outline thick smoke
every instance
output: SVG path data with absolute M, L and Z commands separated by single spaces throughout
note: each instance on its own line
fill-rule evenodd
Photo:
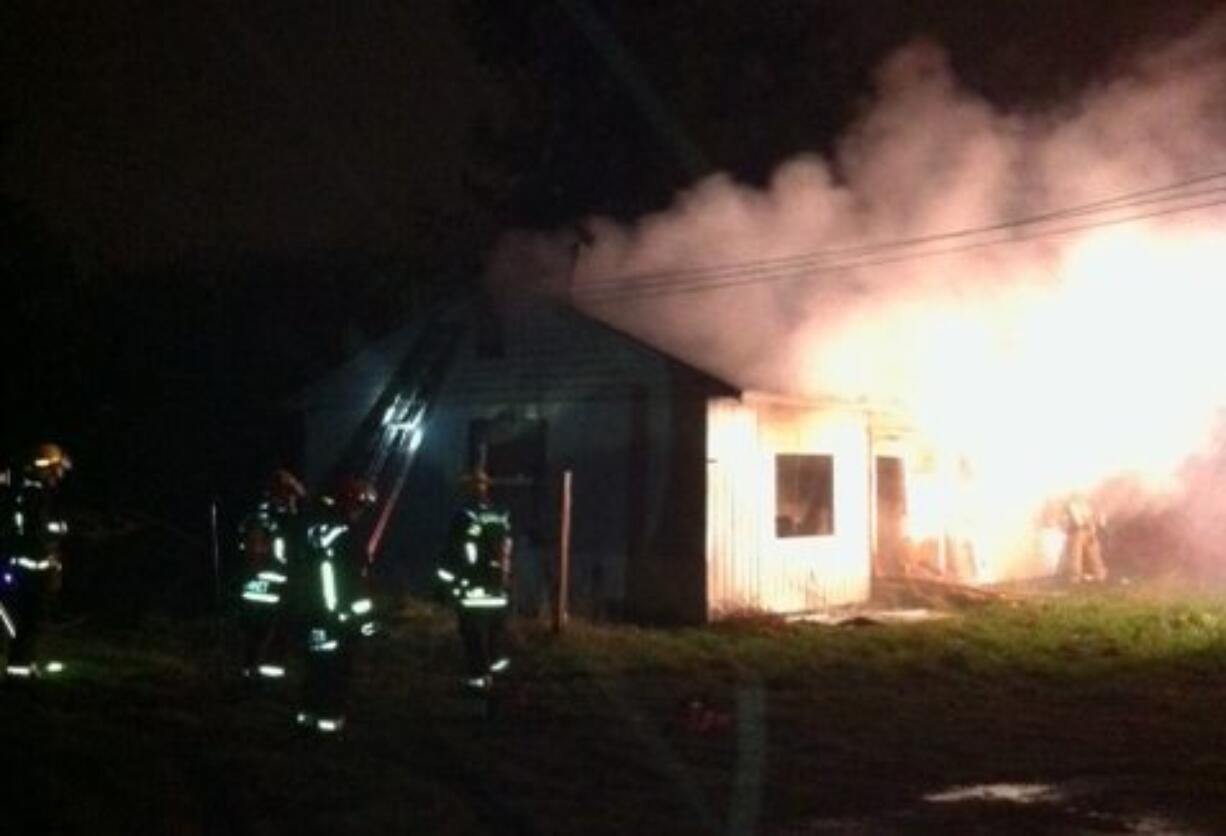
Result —
M 1213 436 L 1226 403 L 1226 376 L 1214 368 L 1226 354 L 1226 214 L 1218 207 L 1181 210 L 1226 199 L 1226 179 L 1203 179 L 1226 168 L 1226 17 L 1207 21 L 1195 36 L 1139 56 L 1122 75 L 1044 113 L 1008 114 L 960 86 L 941 47 L 922 41 L 893 54 L 876 73 L 876 100 L 842 138 L 833 157 L 805 156 L 783 162 L 762 190 L 716 175 L 679 194 L 671 208 L 628 227 L 598 218 L 586 224 L 595 239 L 573 263 L 565 246 L 539 239 L 508 243 L 502 263 L 525 267 L 525 246 L 537 247 L 536 270 L 547 252 L 579 307 L 743 388 L 897 405 L 941 444 L 977 462 L 989 500 L 1030 508 L 1064 490 L 1096 490 L 1115 511 L 1182 496 L 1192 474 L 1200 490 L 1217 485 Z M 1017 223 L 1075 207 L 1086 211 L 1032 223 Z M 1130 198 L 1110 207 L 1101 201 L 1122 196 Z

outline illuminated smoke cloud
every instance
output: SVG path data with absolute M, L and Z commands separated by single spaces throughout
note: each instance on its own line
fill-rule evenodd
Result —
M 902 49 L 878 69 L 875 102 L 840 140 L 832 160 L 810 154 L 782 163 L 762 190 L 716 175 L 679 194 L 672 207 L 627 227 L 599 218 L 586 223 L 595 240 L 583 250 L 572 276 L 564 239 L 510 238 L 499 259 L 500 272 L 548 269 L 588 312 L 747 389 L 894 403 L 908 411 L 928 434 L 977 463 L 991 499 L 1027 508 L 1056 493 L 1130 480 L 1146 488 L 1112 493 L 1131 498 L 1168 495 L 1187 457 L 1207 448 L 1226 399 L 1226 375 L 1214 369 L 1226 354 L 1226 214 L 1219 207 L 1174 211 L 1226 199 L 1226 179 L 1201 179 L 1226 167 L 1226 18 L 1208 20 L 1194 37 L 1139 56 L 1123 74 L 1043 114 L 1007 115 L 959 85 L 940 46 L 925 41 Z M 1084 205 L 1087 211 L 1033 223 L 1015 221 Z M 1097 202 L 1118 196 L 1130 197 L 1111 207 Z

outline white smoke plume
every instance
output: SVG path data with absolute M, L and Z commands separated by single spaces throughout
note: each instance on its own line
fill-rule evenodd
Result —
M 1226 151 L 1226 17 L 1218 16 L 1185 40 L 1139 55 L 1119 76 L 1043 113 L 1008 114 L 960 86 L 940 46 L 922 41 L 897 52 L 877 72 L 875 101 L 842 138 L 833 157 L 803 156 L 782 163 L 762 190 L 716 175 L 681 193 L 670 208 L 627 227 L 601 218 L 586 223 L 595 240 L 575 260 L 556 241 L 531 243 L 551 256 L 579 308 L 739 386 L 767 391 L 897 404 L 942 444 L 969 455 L 986 474 L 996 474 L 999 500 L 1032 505 L 1061 491 L 1131 485 L 1103 496 L 1148 501 L 1179 496 L 1193 456 L 1200 482 L 1217 471 L 1204 463 L 1226 404 L 1226 375 L 1215 367 L 1226 358 L 1226 213 L 1216 203 L 1226 199 Z M 526 238 L 506 246 L 502 262 L 524 266 Z M 1034 223 L 1017 221 L 1077 207 L 1087 211 Z M 1130 198 L 1110 207 L 1099 202 L 1122 196 Z

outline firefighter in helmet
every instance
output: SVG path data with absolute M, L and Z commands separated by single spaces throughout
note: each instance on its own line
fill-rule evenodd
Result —
M 259 505 L 240 523 L 238 545 L 243 561 L 243 578 L 240 603 L 240 626 L 242 637 L 242 672 L 246 681 L 253 684 L 269 679 L 281 679 L 285 674 L 285 652 L 287 620 L 285 596 L 290 566 L 301 546 L 300 508 L 306 497 L 304 485 L 288 470 L 279 467 L 271 474 Z
M 1069 580 L 1074 583 L 1083 582 L 1101 582 L 1107 579 L 1108 572 L 1102 556 L 1102 543 L 1098 533 L 1103 521 L 1086 497 L 1076 493 L 1067 500 L 1064 510 L 1065 547 L 1066 572 Z
M 357 638 L 374 634 L 373 607 L 367 588 L 367 556 L 364 537 L 357 527 L 376 501 L 375 489 L 367 482 L 354 478 L 346 478 L 333 491 L 323 497 L 307 517 L 302 556 L 293 566 L 292 582 L 305 642 L 306 659 L 300 708 L 296 718 L 299 725 L 325 734 L 341 732 L 345 725 L 347 700 Z
M 27 460 L 21 474 L 9 472 L 4 480 L 3 561 L 3 595 L 0 601 L 0 618 L 10 641 L 5 675 L 11 679 L 29 679 L 56 673 L 63 669 L 60 662 L 37 659 L 37 644 L 43 622 L 61 585 L 62 573 L 60 547 L 69 527 L 56 506 L 57 489 L 73 464 L 59 444 L 45 443 L 36 448 Z
M 465 683 L 470 689 L 485 690 L 492 686 L 495 675 L 505 670 L 510 664 L 503 647 L 509 599 L 510 564 L 512 544 L 510 517 L 508 511 L 495 505 L 490 498 L 491 478 L 479 468 L 464 474 L 461 481 L 468 497 L 453 518 L 441 565 L 436 572 L 457 612 L 459 633 L 463 644 L 466 668 Z

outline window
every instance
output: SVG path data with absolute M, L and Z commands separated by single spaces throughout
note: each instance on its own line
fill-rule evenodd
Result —
M 469 461 L 472 466 L 482 466 L 493 479 L 492 498 L 510 511 L 515 536 L 536 543 L 544 542 L 549 533 L 546 527 L 548 488 L 545 471 L 547 426 L 545 421 L 518 418 L 508 413 L 492 418 L 471 421 L 469 428 Z
M 833 484 L 833 457 L 829 455 L 802 455 L 789 454 L 776 456 L 776 537 L 781 538 L 806 537 L 834 534 Z

